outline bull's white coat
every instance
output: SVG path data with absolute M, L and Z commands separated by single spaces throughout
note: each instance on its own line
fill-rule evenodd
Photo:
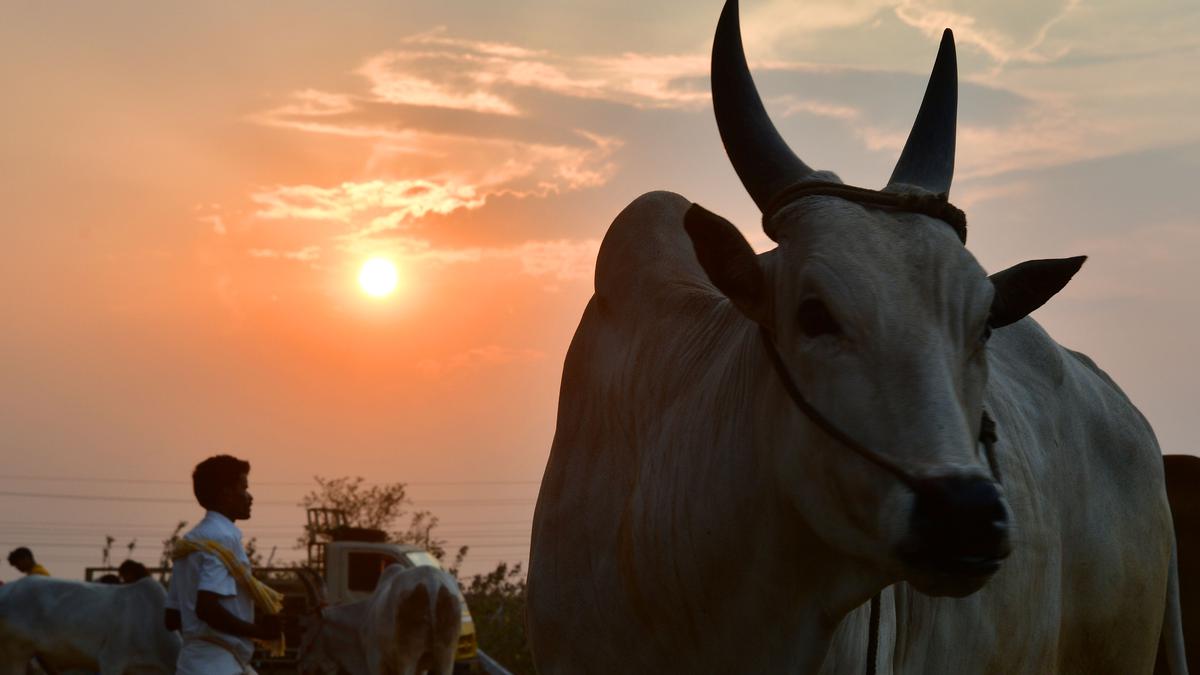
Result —
M 454 579 L 444 571 L 429 566 L 403 567 L 393 564 L 385 570 L 371 596 L 363 600 L 325 608 L 321 619 L 313 628 L 301 649 L 301 671 L 307 673 L 330 673 L 345 672 L 355 675 L 414 675 L 427 672 L 433 675 L 448 675 L 452 674 L 461 624 L 462 609 Z
M 24 675 L 31 659 L 36 655 L 46 664 L 58 671 L 83 670 L 109 675 L 129 673 L 174 673 L 181 639 L 164 627 L 165 589 L 151 577 L 128 585 L 113 585 L 82 582 L 44 577 L 27 577 L 0 587 L 0 675 Z
M 769 362 L 756 326 L 714 287 L 699 264 L 683 224 L 689 201 L 671 193 L 650 193 L 633 202 L 612 223 L 598 255 L 595 290 L 565 360 L 556 433 L 535 513 L 529 584 L 529 629 L 540 673 L 800 673 L 864 673 L 866 611 L 860 608 L 833 638 L 844 618 L 882 588 L 906 580 L 936 591 L 938 583 L 904 567 L 893 553 L 904 534 L 912 497 L 895 479 L 827 438 L 793 407 Z M 903 584 L 885 600 L 885 660 L 900 673 L 1150 673 L 1164 613 L 1173 538 L 1157 443 L 1147 422 L 1114 383 L 1086 357 L 1062 348 L 1031 318 L 997 330 L 985 349 L 976 343 L 994 292 L 983 270 L 945 224 L 921 215 L 884 213 L 831 197 L 814 197 L 781 212 L 777 248 L 758 256 L 773 299 L 771 314 L 782 352 L 806 396 L 841 428 L 907 466 L 986 476 L 976 442 L 981 404 L 995 417 L 1000 437 L 996 450 L 1013 524 L 1013 553 L 983 590 L 963 599 L 928 597 Z M 851 344 L 801 338 L 793 319 L 801 297 L 816 291 L 843 321 Z

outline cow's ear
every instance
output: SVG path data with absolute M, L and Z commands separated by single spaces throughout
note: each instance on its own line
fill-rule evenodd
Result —
M 769 300 L 766 279 L 757 257 L 750 245 L 734 225 L 728 221 L 696 204 L 692 204 L 685 215 L 684 222 L 685 228 L 693 244 L 699 262 L 715 286 L 730 299 L 741 312 L 757 323 L 765 325 L 768 321 Z
M 989 277 L 995 289 L 995 293 L 989 318 L 989 327 L 996 328 L 1006 326 L 1023 318 L 1041 306 L 1064 287 L 1085 262 L 1087 256 L 1077 256 L 1072 258 L 1035 260 L 1024 262 L 994 274 Z

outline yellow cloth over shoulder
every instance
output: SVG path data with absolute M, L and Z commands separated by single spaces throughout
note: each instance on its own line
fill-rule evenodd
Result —
M 220 544 L 211 540 L 197 540 L 179 539 L 173 549 L 172 558 L 177 560 L 188 556 L 196 552 L 206 552 L 215 555 L 224 565 L 237 582 L 249 592 L 257 608 L 268 614 L 279 614 L 283 605 L 283 595 L 253 576 L 250 568 L 239 561 L 231 550 Z M 275 657 L 283 656 L 285 647 L 284 637 L 281 633 L 279 639 L 270 641 L 258 641 Z

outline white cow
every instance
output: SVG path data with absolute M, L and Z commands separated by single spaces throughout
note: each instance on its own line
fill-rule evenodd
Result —
M 881 658 L 903 673 L 1150 673 L 1161 628 L 1178 674 L 1183 672 L 1171 525 L 1158 447 L 1151 428 L 1118 387 L 1089 358 L 1061 347 L 1027 315 L 1064 286 L 1084 259 L 1034 261 L 988 276 L 965 247 L 965 218 L 945 201 L 953 173 L 957 79 L 952 37 L 947 30 L 920 112 L 887 188 L 874 192 L 844 186 L 834 174 L 813 171 L 786 147 L 763 109 L 742 53 L 736 0 L 728 0 L 717 30 L 712 67 L 714 109 L 726 150 L 778 247 L 758 256 L 732 224 L 675 194 L 653 192 L 634 201 L 611 225 L 598 254 L 595 289 L 565 360 L 556 432 L 536 509 L 530 563 L 528 624 L 539 673 L 797 673 L 864 672 L 866 611 L 851 612 L 889 585 Z
M 300 670 L 305 673 L 335 673 L 340 671 L 356 675 L 414 675 L 421 673 L 448 675 L 452 673 L 461 623 L 462 608 L 455 580 L 444 571 L 430 566 L 404 567 L 392 565 L 385 570 L 371 596 L 364 600 L 325 608 L 309 630 L 301 647 Z
M 165 591 L 157 581 L 149 577 L 128 585 L 111 585 L 33 576 L 0 586 L 0 675 L 24 675 L 28 664 L 36 656 L 41 662 L 57 671 L 86 670 L 108 675 L 131 673 L 173 673 L 181 643 L 178 634 L 166 630 L 163 623 Z

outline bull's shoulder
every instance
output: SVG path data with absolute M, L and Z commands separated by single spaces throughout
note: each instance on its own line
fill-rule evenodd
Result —
M 1064 351 L 1034 319 L 1028 317 L 996 331 L 989 346 L 989 352 L 994 358 L 989 359 L 990 366 L 1000 382 L 1010 381 L 1018 390 L 1034 390 L 1051 395 L 1063 382 L 1065 375 Z
M 692 244 L 684 228 L 684 216 L 692 202 L 678 194 L 656 190 L 640 196 L 619 213 L 605 235 L 597 257 L 595 278 L 596 300 L 601 305 L 618 309 L 622 315 L 638 314 L 642 310 L 656 311 L 656 307 L 678 307 L 672 296 L 711 288 L 694 252 Z
M 1114 395 L 1124 399 L 1124 395 L 1111 378 L 1086 356 L 1062 346 L 1045 331 L 1034 319 L 1029 317 L 996 331 L 988 351 L 995 357 L 988 361 L 995 378 L 1000 385 L 1026 396 L 1042 397 L 1059 400 L 1080 388 L 1102 394 L 1104 398 Z
M 1089 356 L 1081 352 L 1063 347 L 1063 351 L 1068 355 L 1084 369 L 1089 372 L 1122 397 L 1125 397 L 1124 392 L 1114 380 Z
M 1026 318 L 996 332 L 996 358 L 989 360 L 992 371 L 993 393 L 1007 400 L 1014 412 L 1032 420 L 1042 420 L 1036 427 L 1046 431 L 1052 427 L 1059 434 L 1067 434 L 1080 443 L 1113 447 L 1158 447 L 1153 432 L 1142 414 L 1113 379 L 1086 355 L 1062 346 L 1031 318 Z

